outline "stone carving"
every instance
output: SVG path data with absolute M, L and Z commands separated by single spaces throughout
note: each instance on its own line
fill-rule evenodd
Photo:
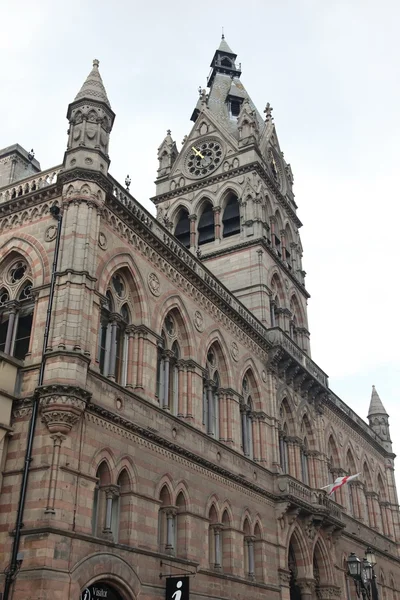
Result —
M 57 226 L 55 225 L 51 225 L 46 229 L 45 236 L 45 240 L 48 242 L 54 240 L 57 234 Z
M 262 379 L 264 383 L 267 381 L 267 375 L 265 370 L 263 370 L 262 373 Z
M 202 332 L 204 328 L 204 321 L 202 313 L 199 311 L 195 311 L 194 316 L 194 324 L 196 328 L 199 332 Z
M 108 246 L 107 239 L 104 233 L 102 232 L 100 232 L 98 238 L 98 243 L 99 247 L 103 250 L 106 250 Z
M 160 295 L 160 282 L 156 273 L 153 272 L 148 275 L 148 285 L 150 290 L 153 295 L 158 296 Z
M 86 407 L 91 397 L 91 393 L 76 386 L 64 385 L 55 384 L 55 385 L 44 386 L 37 388 L 35 392 L 40 398 L 40 404 L 42 416 L 42 420 L 47 426 L 51 434 L 54 433 L 68 434 L 74 425 L 80 418 Z
M 231 352 L 232 358 L 236 361 L 238 361 L 239 355 L 239 348 L 236 342 L 233 341 L 231 344 Z

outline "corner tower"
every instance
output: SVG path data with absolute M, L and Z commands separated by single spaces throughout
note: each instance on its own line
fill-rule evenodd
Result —
M 304 351 L 309 352 L 309 338 L 307 314 L 307 300 L 309 296 L 304 285 L 305 272 L 302 267 L 302 248 L 299 234 L 300 222 L 292 188 L 293 174 L 281 151 L 270 105 L 266 105 L 264 119 L 255 106 L 241 81 L 241 65 L 237 63 L 237 57 L 223 36 L 211 62 L 211 72 L 207 83 L 209 90 L 199 89 L 199 97 L 191 116 L 194 126 L 184 139 L 179 153 L 169 132 L 158 151 L 159 165 L 154 202 L 157 207 L 157 216 L 176 236 L 179 241 L 199 257 L 216 276 L 268 327 L 281 327 Z
M 86 380 L 86 369 L 91 357 L 90 337 L 91 315 L 96 279 L 96 266 L 101 212 L 105 202 L 107 192 L 111 190 L 111 183 L 107 176 L 110 160 L 108 153 L 110 134 L 115 116 L 111 108 L 99 71 L 99 60 L 94 60 L 92 69 L 74 100 L 68 107 L 67 116 L 69 123 L 67 149 L 64 156 L 63 169 L 57 180 L 62 188 L 62 237 L 58 273 L 58 284 L 55 299 L 55 316 L 53 330 L 53 350 L 70 353 L 70 360 L 74 365 L 69 374 L 76 384 L 84 387 Z M 65 298 L 73 298 L 75 302 L 67 302 Z

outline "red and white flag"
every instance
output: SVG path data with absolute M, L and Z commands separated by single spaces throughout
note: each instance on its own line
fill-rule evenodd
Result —
M 328 495 L 330 495 L 345 484 L 349 482 L 358 477 L 361 473 L 357 473 L 357 474 L 348 476 L 338 477 L 333 483 L 323 487 L 323 488 L 320 489 L 327 489 Z

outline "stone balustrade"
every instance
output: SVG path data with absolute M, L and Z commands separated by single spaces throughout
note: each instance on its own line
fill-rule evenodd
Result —
M 7 202 L 26 195 L 56 183 L 58 175 L 62 167 L 58 166 L 48 170 L 40 172 L 28 178 L 19 181 L 0 189 L 0 204 Z

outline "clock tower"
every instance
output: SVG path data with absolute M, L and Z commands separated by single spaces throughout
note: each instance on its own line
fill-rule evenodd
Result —
M 158 219 L 174 233 L 177 239 L 200 259 L 253 313 L 267 327 L 278 327 L 284 330 L 303 351 L 310 352 L 307 313 L 307 300 L 309 296 L 305 288 L 305 273 L 302 267 L 302 249 L 299 232 L 301 226 L 293 193 L 293 173 L 280 148 L 270 104 L 266 105 L 263 118 L 255 106 L 241 81 L 241 66 L 236 57 L 223 36 L 211 62 L 211 73 L 207 82 L 208 91 L 199 88 L 199 97 L 191 116 L 193 127 L 185 138 L 179 152 L 169 130 L 158 151 L 159 166 L 156 184 L 156 196 L 152 199 L 156 206 Z

